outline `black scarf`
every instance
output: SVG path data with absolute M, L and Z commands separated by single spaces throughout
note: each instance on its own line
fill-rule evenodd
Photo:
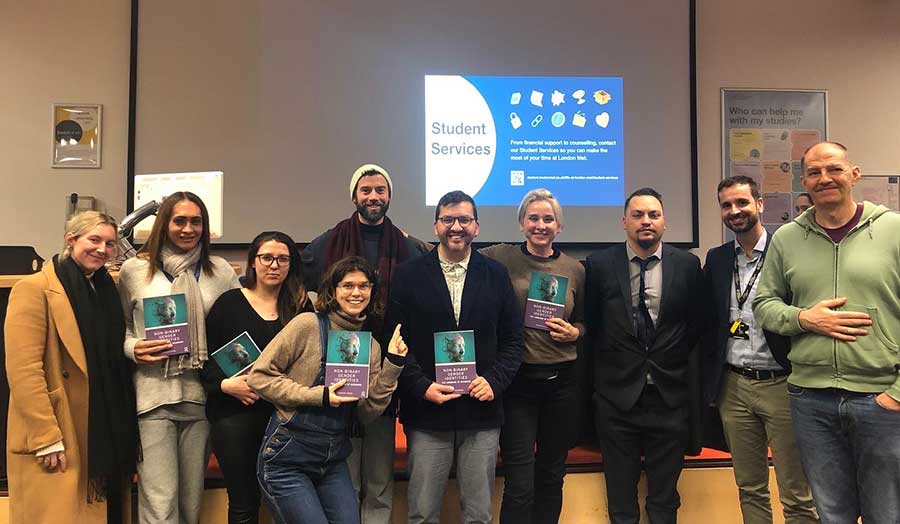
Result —
M 70 257 L 60 261 L 54 256 L 54 267 L 73 309 L 84 348 L 88 371 L 89 394 L 88 415 L 88 502 L 108 500 L 110 522 L 121 522 L 121 497 L 123 485 L 132 479 L 140 456 L 135 394 L 132 377 L 133 369 L 124 356 L 125 321 L 119 296 L 115 283 L 104 268 L 97 270 L 89 282 L 82 270 Z

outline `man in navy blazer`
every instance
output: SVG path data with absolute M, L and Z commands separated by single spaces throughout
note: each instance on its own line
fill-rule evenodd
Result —
M 522 320 L 507 270 L 500 264 L 473 251 L 470 245 L 479 230 L 477 209 L 471 197 L 460 191 L 455 191 L 441 197 L 435 212 L 435 233 L 440 241 L 438 248 L 420 257 L 401 264 L 395 272 L 385 326 L 389 333 L 398 323 L 409 350 L 406 364 L 399 380 L 400 416 L 407 437 L 410 480 L 408 494 L 410 523 L 438 523 L 447 481 L 455 456 L 464 522 L 492 522 L 492 494 L 500 428 L 503 422 L 502 395 L 518 370 L 524 351 Z M 435 382 L 435 332 L 474 330 L 476 377 L 468 384 L 466 394 L 454 393 L 454 387 Z
M 790 346 L 789 338 L 763 330 L 754 320 L 751 305 L 771 237 L 759 220 L 765 206 L 757 184 L 751 177 L 739 175 L 724 179 L 718 184 L 717 195 L 723 224 L 734 233 L 736 238 L 710 250 L 706 257 L 705 275 L 712 299 L 711 324 L 702 359 L 704 401 L 718 410 L 727 444 L 732 454 L 733 467 L 745 524 L 771 524 L 773 519 L 769 492 L 768 447 L 772 449 L 785 522 L 789 524 L 805 524 L 819 522 L 807 481 L 802 469 L 792 426 L 787 380 L 791 368 L 787 356 Z
M 612 524 L 637 524 L 640 518 L 637 491 L 642 455 L 648 479 L 647 512 L 653 524 L 675 523 L 680 502 L 677 486 L 686 451 L 700 451 L 691 437 L 691 423 L 699 412 L 699 387 L 696 375 L 696 349 L 705 324 L 704 283 L 699 261 L 693 254 L 662 243 L 665 222 L 661 195 L 650 187 L 636 190 L 626 201 L 623 222 L 627 237 L 625 242 L 591 255 L 586 262 L 586 301 L 587 351 L 592 352 L 594 389 L 593 398 L 595 421 L 604 462 L 609 516 Z

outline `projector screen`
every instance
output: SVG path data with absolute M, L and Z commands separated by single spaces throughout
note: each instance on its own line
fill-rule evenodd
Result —
M 428 137 L 425 154 L 426 205 L 435 206 L 443 194 L 458 188 L 476 197 L 481 206 L 517 206 L 528 191 L 539 188 L 550 189 L 559 201 L 578 206 L 621 206 L 623 202 L 624 156 L 622 147 L 622 78 L 553 78 L 425 76 L 425 126 Z M 585 87 L 589 87 L 594 100 L 588 101 Z
M 445 3 L 404 0 L 389 2 L 341 2 L 234 0 L 180 2 L 172 0 L 139 1 L 135 30 L 134 135 L 130 175 L 214 170 L 224 172 L 222 244 L 244 244 L 262 230 L 281 229 L 304 243 L 354 212 L 348 185 L 351 175 L 361 164 L 376 163 L 393 177 L 393 193 L 388 214 L 398 227 L 424 240 L 433 241 L 434 206 L 441 195 L 456 188 L 470 193 L 478 205 L 481 242 L 520 241 L 515 209 L 525 192 L 542 186 L 554 192 L 565 209 L 565 227 L 559 242 L 592 244 L 622 241 L 623 199 L 634 189 L 650 185 L 662 193 L 667 221 L 666 241 L 697 245 L 695 153 L 692 120 L 692 0 L 543 3 L 535 0 Z

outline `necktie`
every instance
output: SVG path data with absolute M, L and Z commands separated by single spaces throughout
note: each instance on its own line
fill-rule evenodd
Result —
M 640 275 L 639 298 L 637 311 L 635 315 L 635 327 L 636 333 L 641 344 L 647 352 L 655 339 L 655 327 L 646 302 L 646 285 L 645 278 L 647 269 L 650 263 L 659 259 L 654 255 L 645 259 L 641 259 L 635 256 L 632 260 L 640 265 Z

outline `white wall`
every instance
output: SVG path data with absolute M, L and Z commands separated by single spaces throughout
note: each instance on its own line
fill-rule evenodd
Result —
M 60 0 L 5 1 L 0 12 L 0 98 L 3 102 L 3 124 L 0 128 L 0 222 L 0 244 L 33 244 L 45 258 L 59 250 L 66 195 L 75 192 L 99 197 L 113 215 L 121 217 L 125 210 L 126 177 L 129 28 L 130 4 L 124 0 L 85 0 L 77 3 Z M 900 172 L 900 30 L 900 2 L 893 0 L 760 0 L 753 2 L 734 0 L 697 0 L 697 38 L 700 254 L 721 242 L 722 230 L 715 198 L 715 186 L 721 176 L 720 145 L 720 87 L 820 88 L 829 90 L 830 137 L 846 144 L 864 172 Z M 104 104 L 103 169 L 50 169 L 50 104 L 54 102 L 94 102 Z
M 30 0 L 26 2 L 4 0 L 0 6 L 0 105 L 2 112 L 0 139 L 0 245 L 33 245 L 46 260 L 61 249 L 66 199 L 73 192 L 96 197 L 111 215 L 123 217 L 125 209 L 126 180 L 130 2 L 123 0 Z M 102 169 L 51 169 L 51 106 L 53 102 L 103 104 Z

